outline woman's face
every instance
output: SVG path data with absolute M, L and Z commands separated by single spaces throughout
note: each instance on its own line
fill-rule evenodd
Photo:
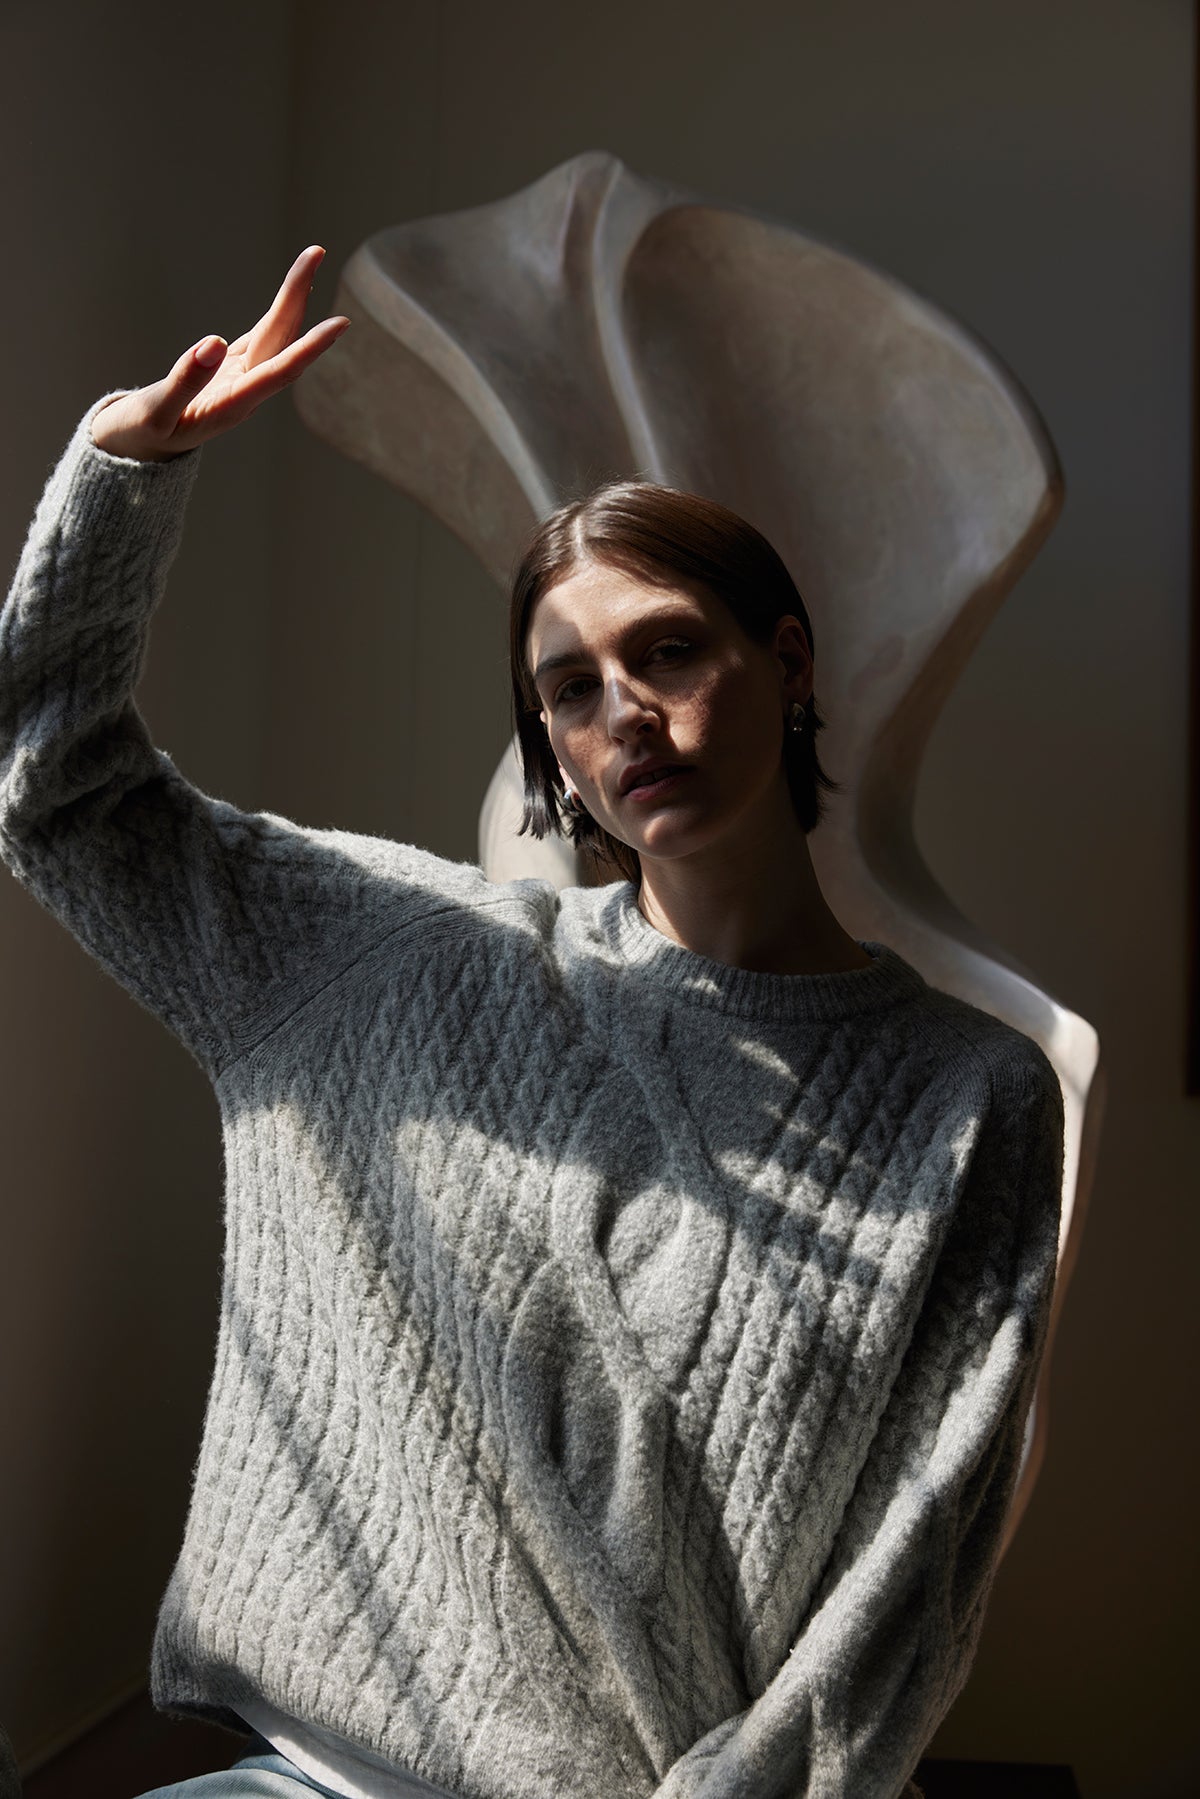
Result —
M 534 607 L 526 648 L 548 734 L 564 782 L 575 788 L 592 819 L 644 857 L 672 860 L 721 844 L 724 851 L 752 843 L 755 833 L 797 825 L 781 759 L 786 714 L 793 700 L 807 701 L 812 691 L 812 663 L 802 628 L 794 616 L 780 619 L 770 645 L 754 644 L 723 603 L 702 589 L 655 587 L 605 564 L 588 563 L 546 591 Z

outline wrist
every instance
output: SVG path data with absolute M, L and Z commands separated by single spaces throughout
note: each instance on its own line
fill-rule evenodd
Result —
M 128 424 L 122 425 L 119 411 L 120 401 L 127 397 L 125 393 L 119 393 L 104 399 L 93 413 L 90 424 L 90 434 L 93 445 L 107 454 L 123 459 L 147 462 L 163 462 L 175 459 L 177 452 L 168 452 L 147 442 L 144 435 Z M 117 407 L 117 414 L 107 417 L 111 412 L 113 407 Z

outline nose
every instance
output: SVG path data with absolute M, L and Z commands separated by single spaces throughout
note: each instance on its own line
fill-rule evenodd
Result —
M 613 672 L 605 684 L 605 717 L 609 736 L 618 741 L 627 741 L 658 728 L 661 722 L 659 711 L 626 679 Z

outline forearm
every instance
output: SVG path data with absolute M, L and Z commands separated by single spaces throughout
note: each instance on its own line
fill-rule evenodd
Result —
M 0 854 L 11 870 L 113 975 L 182 1037 L 211 1069 L 240 1050 L 279 1006 L 294 1005 L 361 947 L 364 932 L 378 933 L 393 891 L 376 875 L 381 849 L 338 833 L 311 832 L 268 813 L 248 813 L 199 791 L 153 743 L 133 700 L 154 612 L 178 546 L 201 446 L 248 416 L 326 351 L 350 321 L 334 317 L 300 334 L 305 304 L 323 250 L 313 245 L 295 260 L 266 315 L 231 343 L 211 335 L 181 354 L 161 381 L 111 391 L 87 409 L 45 485 L 0 616 Z
M 133 699 L 155 608 L 163 595 L 196 469 L 195 453 L 155 464 L 111 455 L 93 445 L 88 430 L 98 404 L 83 417 L 45 487 L 0 618 L 0 859 L 97 961 L 181 1037 L 210 1073 L 216 1071 L 423 906 L 418 851 L 350 833 L 309 829 L 268 812 L 249 812 L 199 791 L 154 744 Z
M 0 829 L 11 846 L 32 832 L 53 830 L 53 815 L 114 779 L 137 780 L 153 756 L 132 707 L 132 693 L 141 668 L 150 616 L 161 597 L 182 531 L 184 509 L 198 467 L 195 453 L 166 468 L 111 457 L 91 444 L 88 413 L 80 422 L 43 490 L 0 617 Z
M 132 698 L 144 656 L 150 617 L 163 594 L 199 459 L 194 454 L 163 467 L 110 457 L 91 442 L 89 407 L 44 486 L 0 618 L 0 855 L 13 873 L 122 982 L 172 1023 L 195 1047 L 208 1044 L 203 1008 L 186 995 L 182 967 L 190 949 L 185 929 L 187 870 L 171 843 L 187 825 L 188 793 L 181 776 L 154 746 Z M 158 937 L 168 943 L 173 935 L 171 992 L 150 993 L 149 971 Z

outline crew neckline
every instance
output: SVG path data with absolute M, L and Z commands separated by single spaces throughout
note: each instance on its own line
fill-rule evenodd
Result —
M 920 973 L 891 947 L 875 940 L 855 940 L 871 959 L 870 967 L 813 974 L 781 974 L 753 971 L 716 961 L 675 942 L 651 925 L 638 908 L 633 883 L 622 882 L 609 889 L 599 919 L 612 951 L 624 964 L 654 980 L 688 1003 L 710 1006 L 743 1016 L 783 1020 L 828 1020 L 892 1004 L 921 992 L 927 985 Z

